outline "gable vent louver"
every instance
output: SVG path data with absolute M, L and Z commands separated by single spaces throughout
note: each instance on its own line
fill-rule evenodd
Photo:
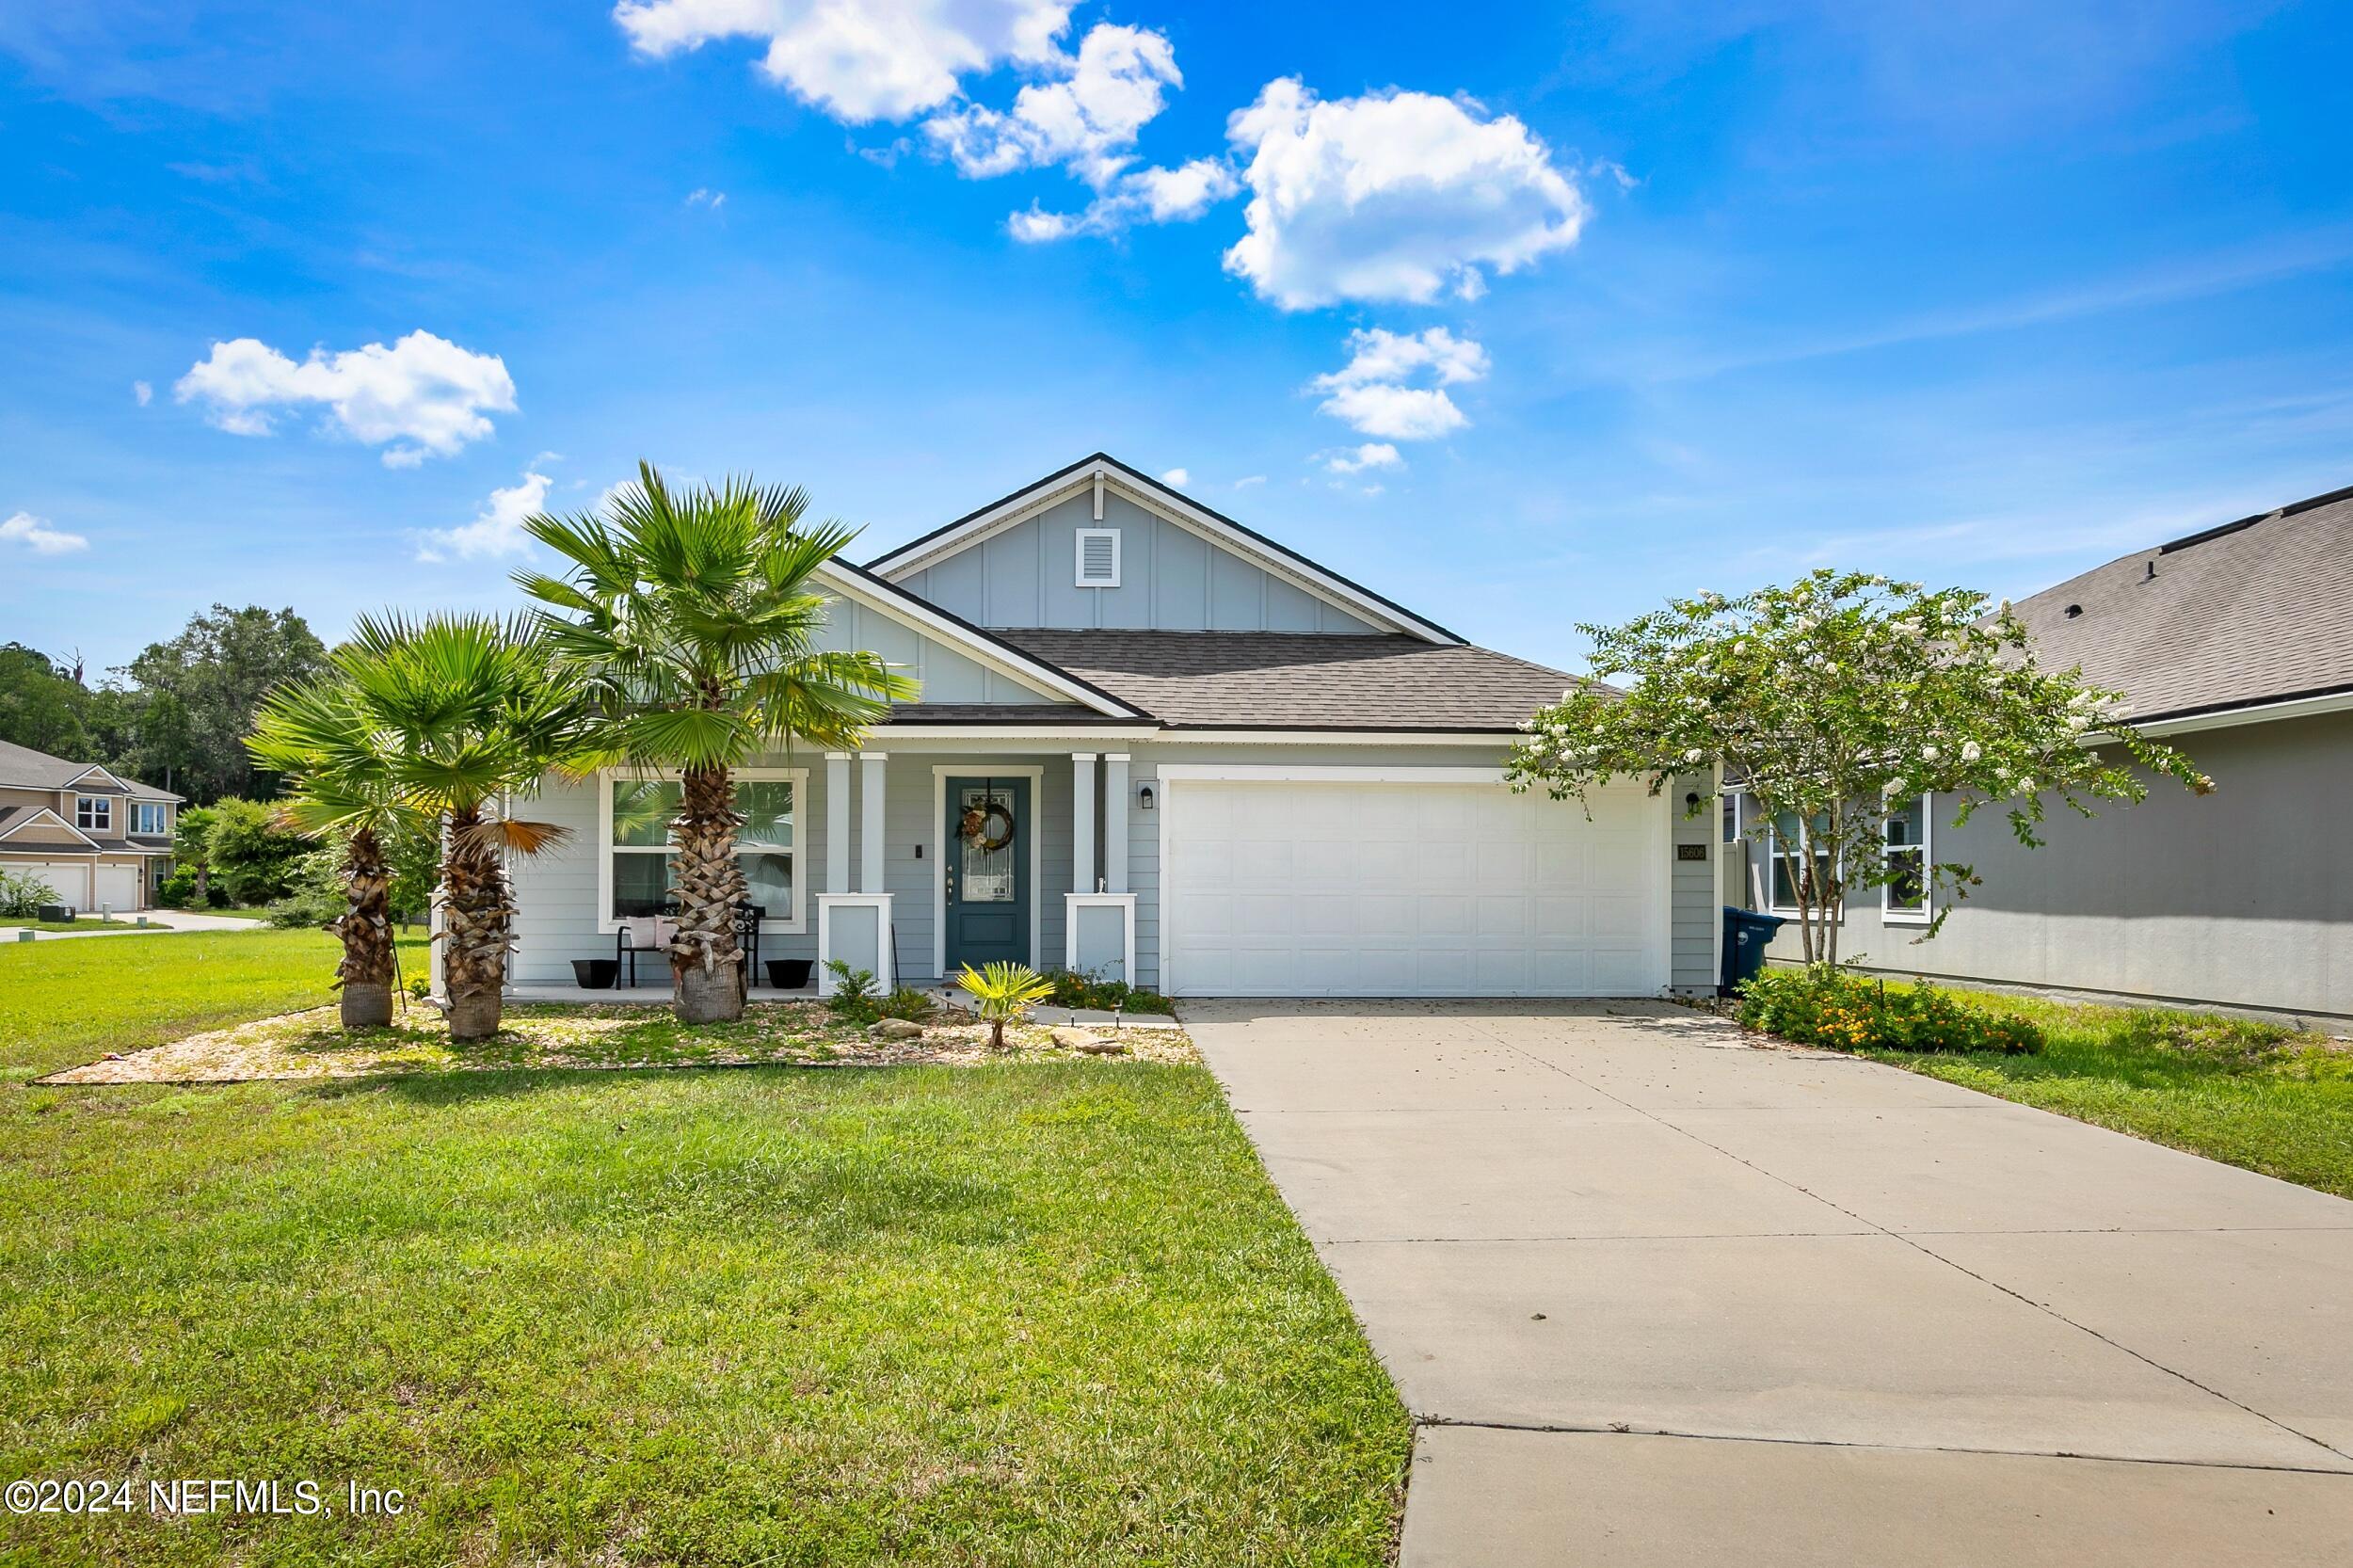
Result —
M 1082 587 L 1116 587 L 1120 584 L 1121 566 L 1120 532 L 1115 529 L 1079 529 L 1076 542 L 1076 584 Z

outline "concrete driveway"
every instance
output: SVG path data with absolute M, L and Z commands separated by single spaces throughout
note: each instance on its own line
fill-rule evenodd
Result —
M 117 918 L 123 923 L 101 926 L 93 923 L 88 929 L 70 932 L 36 931 L 30 933 L 32 940 L 41 941 L 131 935 L 146 931 L 184 931 L 253 930 L 265 929 L 266 922 L 253 919 L 170 909 L 152 909 Z M 0 920 L 0 943 L 21 940 L 27 928 L 11 926 Z M 150 923 L 145 929 L 135 924 L 142 913 Z
M 1406 1566 L 1942 1564 L 1945 1566 L 2353 1563 L 2353 1204 L 1894 1069 L 1841 1057 L 1750 1048 L 1730 1025 L 1662 1004 L 1187 1003 L 1186 1023 L 1420 1422 L 1402 1547 Z

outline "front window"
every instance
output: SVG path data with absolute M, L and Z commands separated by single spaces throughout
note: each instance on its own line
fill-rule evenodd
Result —
M 159 803 L 135 803 L 132 807 L 132 832 L 136 835 L 160 837 L 168 833 L 166 807 Z
M 610 920 L 657 915 L 676 901 L 676 860 L 670 825 L 682 807 L 682 788 L 676 780 L 607 779 L 611 828 L 606 852 L 609 863 Z M 801 915 L 795 863 L 795 780 L 790 777 L 739 778 L 737 784 L 737 809 L 745 819 L 737 835 L 737 856 L 746 882 L 748 902 L 763 909 L 767 928 L 799 929 Z
M 1774 816 L 1769 845 L 1771 878 L 1770 905 L 1774 910 L 1798 910 L 1799 879 L 1804 874 L 1806 850 L 1813 848 L 1812 903 L 1817 908 L 1822 905 L 1830 879 L 1828 856 L 1817 845 L 1829 836 L 1828 817 L 1818 815 L 1801 826 L 1796 813 L 1785 811 Z
M 106 796 L 80 796 L 76 803 L 76 826 L 86 832 L 106 833 L 113 831 L 113 799 Z
M 1883 913 L 1891 920 L 1927 920 L 1929 917 L 1928 888 L 1929 820 L 1928 796 L 1922 795 L 1891 809 L 1885 824 L 1885 853 L 1890 879 L 1883 888 Z

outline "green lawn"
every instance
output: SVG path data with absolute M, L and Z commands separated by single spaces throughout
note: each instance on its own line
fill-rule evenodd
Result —
M 400 1518 L 0 1518 L 0 1560 L 47 1563 L 1383 1563 L 1390 1550 L 1410 1437 L 1407 1417 L 1205 1071 L 1193 1066 L 1088 1063 L 877 1070 L 491 1071 L 206 1089 L 0 1087 L 0 1477 L 248 1477 L 401 1488 L 410 1507 Z M 331 951 L 315 933 L 264 933 L 40 944 L 0 953 L 0 1061 L 15 1077 L 318 998 Z
M 321 931 L 248 931 L 136 934 L 67 942 L 0 942 L 0 1085 L 34 1078 L 110 1051 L 128 1052 L 221 1024 L 314 1006 L 330 1000 L 337 944 Z M 420 977 L 426 968 L 425 944 L 421 931 L 400 943 L 404 974 Z
M 2027 1016 L 2043 1027 L 2050 1042 L 2042 1053 L 2026 1056 L 1860 1052 L 1977 1089 L 2344 1196 L 2353 1197 L 2353 1048 L 2269 1023 L 2164 1009 L 2125 1009 L 1947 988 L 1959 1000 Z

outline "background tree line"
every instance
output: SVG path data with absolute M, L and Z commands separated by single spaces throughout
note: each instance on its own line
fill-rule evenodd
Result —
M 232 796 L 267 798 L 279 792 L 275 776 L 259 771 L 242 743 L 265 695 L 281 684 L 312 676 L 325 666 L 328 650 L 301 616 L 289 609 L 216 605 L 193 616 L 177 637 L 151 644 L 127 664 L 109 670 L 105 681 L 92 686 L 80 669 L 15 641 L 0 647 L 0 739 L 72 760 L 92 762 L 181 794 L 200 807 Z

